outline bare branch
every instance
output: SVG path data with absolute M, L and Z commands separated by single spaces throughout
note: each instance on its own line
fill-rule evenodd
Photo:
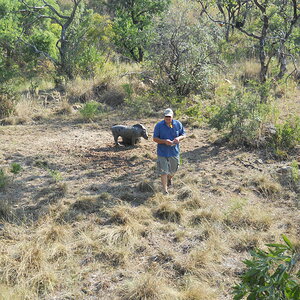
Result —
M 261 12 L 265 13 L 266 9 L 263 5 L 260 4 L 257 0 L 253 0 L 256 5 L 261 11 Z
M 30 46 L 35 52 L 35 53 L 40 54 L 44 56 L 50 60 L 56 65 L 60 65 L 60 63 L 55 59 L 47 53 L 38 49 L 36 46 L 30 43 L 25 41 L 21 38 L 18 39 L 26 45 Z
M 40 10 L 45 8 L 45 6 L 31 6 L 24 0 L 18 0 L 25 5 L 28 9 L 33 10 Z
M 242 28 L 239 28 L 235 27 L 235 24 L 221 20 L 217 20 L 212 17 L 207 11 L 206 6 L 205 7 L 201 0 L 198 0 L 198 1 L 201 5 L 204 12 L 212 22 L 216 23 L 220 25 L 226 25 L 231 26 L 236 28 L 240 31 L 248 36 L 256 39 L 260 39 L 261 37 L 255 34 L 247 32 L 247 31 Z

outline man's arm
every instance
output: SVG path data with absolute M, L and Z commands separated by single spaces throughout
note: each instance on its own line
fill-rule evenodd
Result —
M 153 137 L 153 141 L 159 144 L 173 145 L 172 144 L 174 143 L 170 140 L 168 139 L 162 139 L 155 137 Z
M 172 141 L 176 144 L 177 144 L 187 136 L 184 134 L 182 135 L 181 135 L 177 137 Z

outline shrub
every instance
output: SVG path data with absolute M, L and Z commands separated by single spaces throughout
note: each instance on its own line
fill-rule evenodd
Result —
M 101 110 L 100 108 L 100 104 L 94 101 L 90 101 L 89 103 L 88 101 L 80 111 L 80 113 L 84 120 L 92 120 L 96 118 L 99 114 Z
M 131 99 L 125 99 L 126 107 L 124 111 L 126 114 L 127 115 L 131 115 L 136 117 L 142 115 L 146 117 L 146 116 L 150 116 L 153 114 L 153 110 L 151 105 L 148 100 L 149 99 L 146 99 L 142 96 L 138 96 Z
M 0 118 L 8 117 L 14 111 L 14 107 L 11 101 L 8 100 L 6 96 L 2 95 L 0 95 Z
M 297 117 L 287 120 L 283 123 L 275 126 L 276 129 L 276 133 L 271 137 L 270 142 L 271 147 L 275 150 L 275 153 L 281 153 L 293 149 L 296 145 L 300 143 L 300 117 Z
M 209 88 L 209 80 L 213 73 L 215 66 L 220 63 L 220 57 L 218 54 L 218 44 L 220 37 L 220 29 L 213 26 L 199 22 L 200 19 L 193 19 L 191 11 L 195 8 L 189 3 L 185 4 L 181 3 L 182 6 L 180 10 L 175 4 L 169 11 L 164 18 L 157 22 L 155 30 L 155 34 L 156 38 L 150 48 L 150 58 L 149 67 L 157 76 L 155 83 L 156 88 L 164 95 L 184 97 L 193 93 L 200 94 Z
M 11 172 L 14 174 L 18 174 L 22 169 L 21 165 L 17 163 L 12 163 L 11 166 Z
M 292 180 L 294 184 L 296 184 L 300 182 L 300 178 L 299 169 L 298 162 L 295 160 L 293 160 L 291 164 L 291 168 L 292 168 L 291 170 Z
M 9 84 L 2 84 L 2 86 L 0 88 L 0 118 L 4 118 L 10 116 L 13 112 L 14 114 L 16 98 L 16 93 L 13 86 Z
M 300 299 L 300 275 L 299 266 L 300 254 L 288 239 L 287 237 L 283 235 L 284 244 L 267 244 L 269 250 L 265 251 L 259 249 L 250 252 L 252 259 L 246 260 L 243 263 L 248 267 L 240 277 L 242 282 L 233 287 L 234 300 L 247 299 L 260 300 L 267 299 L 271 300 L 286 299 Z
M 222 130 L 226 129 L 229 130 L 229 139 L 236 144 L 251 145 L 257 145 L 257 139 L 259 136 L 261 126 L 269 111 L 270 106 L 266 104 L 261 104 L 259 96 L 255 94 L 241 92 L 237 92 L 229 101 L 225 106 L 221 107 L 219 111 L 209 120 L 209 125 L 218 130 Z

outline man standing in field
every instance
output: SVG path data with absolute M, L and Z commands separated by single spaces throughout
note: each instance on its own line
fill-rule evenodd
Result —
M 157 164 L 158 172 L 160 173 L 163 190 L 164 194 L 168 194 L 168 189 L 172 184 L 172 179 L 174 175 L 178 169 L 180 161 L 180 141 L 185 138 L 185 131 L 180 121 L 173 119 L 173 110 L 169 108 L 164 111 L 164 120 L 160 121 L 155 125 L 153 137 L 153 141 L 157 143 L 157 153 L 158 157 Z

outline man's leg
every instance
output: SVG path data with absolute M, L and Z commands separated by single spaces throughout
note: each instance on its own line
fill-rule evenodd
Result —
M 158 156 L 157 167 L 159 172 L 161 176 L 161 180 L 163 191 L 166 195 L 168 192 L 168 181 L 169 165 L 168 158 L 164 157 L 162 157 Z
M 166 193 L 168 193 L 168 189 L 167 185 L 168 181 L 168 175 L 166 174 L 162 174 L 161 177 L 161 181 L 164 193 L 168 194 Z
M 170 157 L 169 160 L 169 170 L 170 172 L 167 177 L 167 185 L 168 187 L 172 186 L 172 179 L 174 175 L 177 171 L 179 166 L 180 161 L 179 156 L 174 156 L 176 157 Z

